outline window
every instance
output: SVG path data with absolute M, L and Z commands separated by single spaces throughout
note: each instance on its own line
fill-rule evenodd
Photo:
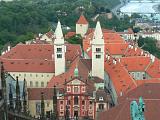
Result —
M 50 103 L 48 101 L 47 103 L 47 107 L 49 107 Z
M 69 99 L 67 104 L 70 105 L 70 101 Z
M 32 74 L 29 75 L 32 77 Z
M 83 105 L 85 105 L 85 101 L 83 99 L 82 104 Z
M 99 110 L 103 110 L 104 108 L 104 104 L 99 104 Z
M 63 116 L 64 112 L 60 112 L 61 116 Z
M 26 74 L 24 74 L 24 77 L 26 77 Z
M 21 76 L 21 74 L 18 75 Z
M 74 87 L 74 93 L 77 93 L 78 91 L 78 87 Z
M 101 55 L 96 55 L 96 58 L 101 58 Z
M 34 82 L 30 81 L 30 87 L 33 87 L 33 83 Z
M 90 104 L 92 104 L 92 101 L 89 101 Z
M 36 81 L 36 87 L 38 87 L 38 81 Z
M 41 82 L 41 87 L 44 87 L 44 82 Z
M 62 48 L 57 48 L 57 52 L 62 52 Z
M 85 92 L 85 87 L 82 87 L 82 92 Z
M 101 52 L 101 48 L 96 48 L 96 52 Z
M 15 76 L 15 74 L 12 75 Z
M 49 77 L 49 75 L 46 76 Z
M 69 87 L 67 87 L 67 92 L 71 92 L 71 88 Z
M 60 104 L 63 104 L 63 101 L 60 101 Z
M 43 77 L 43 74 L 40 76 Z
M 62 106 L 61 104 L 60 109 L 63 109 L 63 105 Z
M 78 96 L 75 96 L 74 99 L 74 104 L 77 105 L 78 105 Z
M 36 76 L 37 77 L 38 77 L 37 73 Z
M 57 54 L 57 58 L 62 58 L 62 54 Z

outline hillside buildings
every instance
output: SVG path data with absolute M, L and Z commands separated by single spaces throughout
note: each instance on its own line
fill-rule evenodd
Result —
M 20 80 L 26 79 L 28 91 L 28 109 L 32 116 L 39 117 L 42 113 L 41 109 L 42 107 L 42 97 L 43 99 L 43 109 L 45 113 L 45 117 L 49 118 L 53 112 L 56 112 L 59 119 L 64 119 L 67 115 L 70 118 L 84 118 L 89 117 L 90 119 L 99 120 L 98 116 L 100 116 L 104 111 L 105 113 L 109 112 L 111 107 L 119 105 L 119 98 L 120 98 L 126 95 L 131 91 L 136 90 L 141 85 L 145 83 L 158 83 L 160 78 L 159 59 L 134 45 L 127 42 L 117 33 L 111 30 L 102 29 L 99 20 L 97 23 L 95 29 L 89 28 L 89 24 L 84 16 L 80 16 L 80 18 L 76 24 L 76 32 L 69 32 L 63 37 L 60 21 L 58 23 L 54 35 L 52 31 L 51 36 L 46 36 L 49 34 L 42 35 L 33 42 L 26 44 L 19 44 L 5 52 L 0 58 L 3 63 L 5 70 L 15 79 L 17 75 Z M 65 41 L 66 36 L 68 38 L 76 34 L 80 34 L 83 38 L 83 49 L 80 45 L 70 44 Z M 50 39 L 49 42 L 44 39 Z M 43 97 L 40 95 L 43 91 Z M 45 36 L 43 40 L 41 36 Z

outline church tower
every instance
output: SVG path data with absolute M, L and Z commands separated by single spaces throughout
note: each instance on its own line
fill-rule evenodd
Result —
M 104 79 L 104 39 L 101 27 L 99 20 L 96 25 L 96 28 L 95 29 L 93 38 L 92 43 L 92 76 L 96 76 L 100 78 Z
M 84 37 L 88 30 L 89 25 L 87 20 L 86 19 L 82 14 L 76 24 L 76 34 L 80 34 L 83 38 Z
M 57 27 L 55 31 L 55 35 L 54 48 L 55 67 L 55 76 L 59 75 L 65 72 L 65 50 L 64 39 L 63 35 L 60 21 L 58 21 Z

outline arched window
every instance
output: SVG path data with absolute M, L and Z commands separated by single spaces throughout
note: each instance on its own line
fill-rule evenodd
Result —
M 75 96 L 74 99 L 74 104 L 77 105 L 78 105 L 78 96 Z

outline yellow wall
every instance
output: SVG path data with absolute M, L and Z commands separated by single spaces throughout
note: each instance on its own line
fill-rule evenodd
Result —
M 39 102 L 39 103 L 42 101 L 38 100 L 29 100 L 28 103 L 28 108 L 30 112 L 31 115 L 37 117 L 40 115 L 38 114 L 36 114 L 36 103 Z M 51 100 L 46 100 L 44 101 L 45 103 L 45 111 L 49 111 L 53 110 L 53 101 Z M 49 106 L 47 106 L 48 103 Z

